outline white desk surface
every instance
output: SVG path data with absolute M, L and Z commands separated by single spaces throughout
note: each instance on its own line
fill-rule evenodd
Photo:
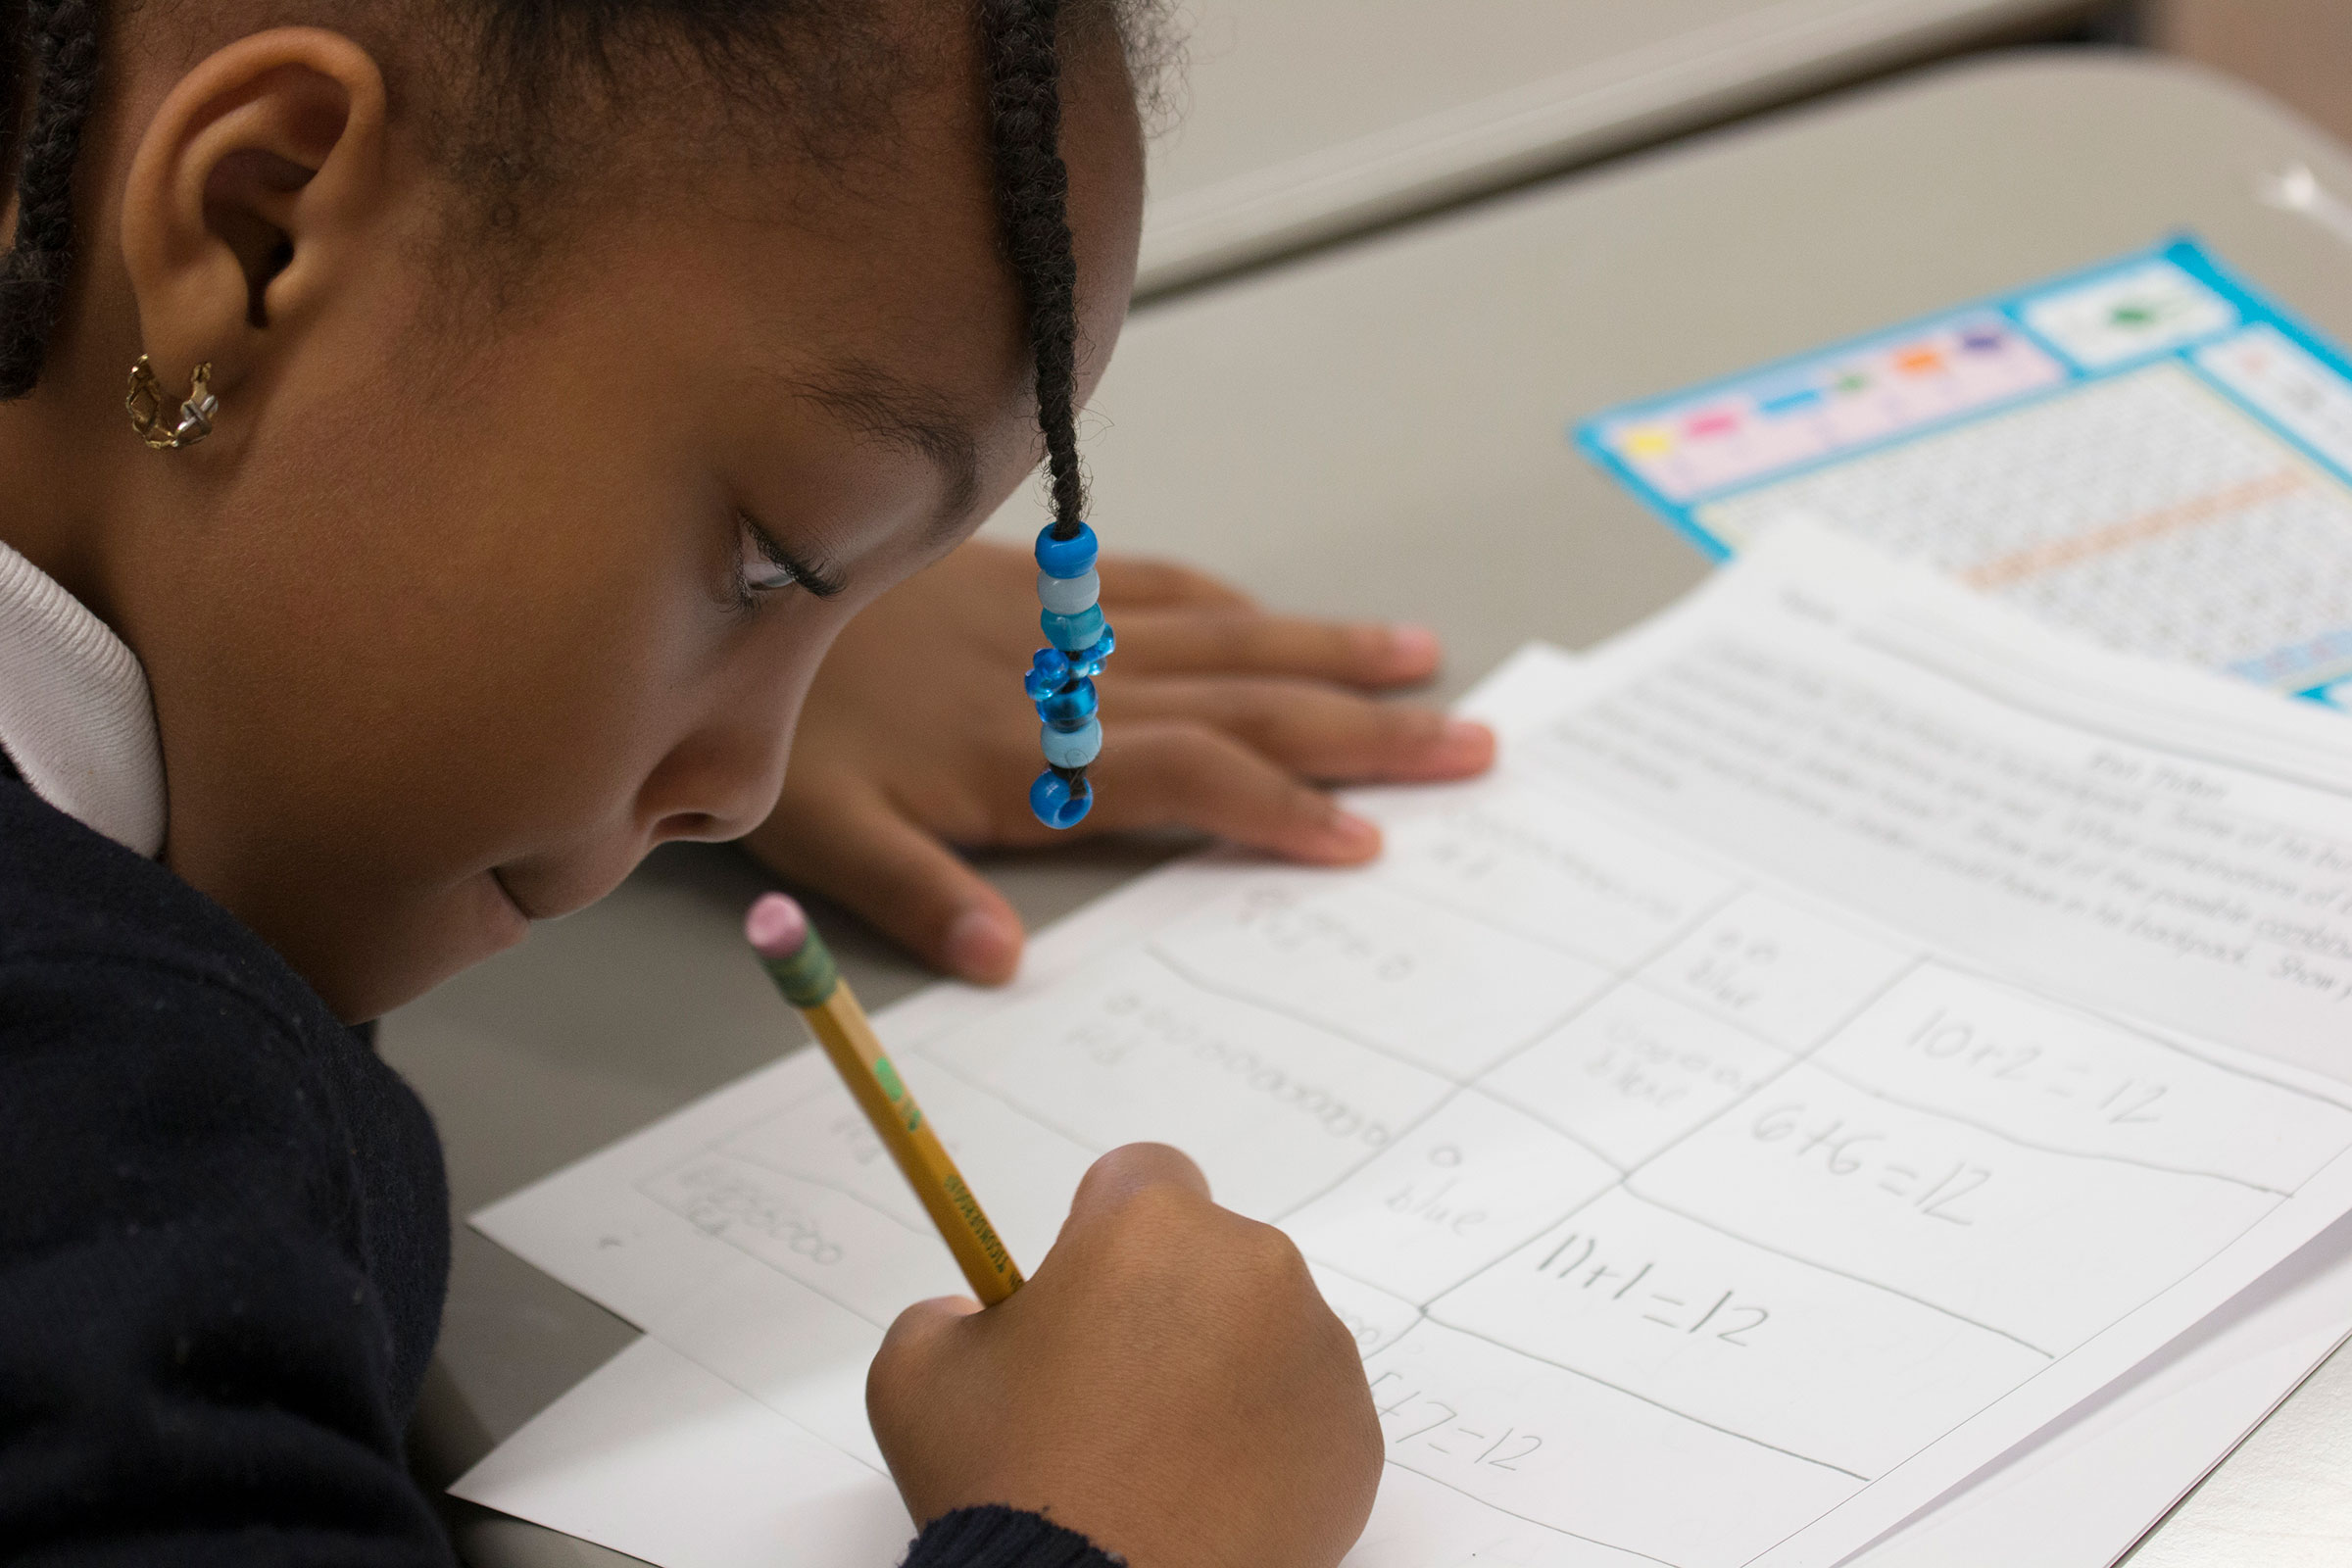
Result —
M 1113 547 L 1181 554 L 1308 609 L 1422 618 L 1450 640 L 1450 692 L 1531 635 L 1580 646 L 1643 616 L 1703 574 L 1698 557 L 1574 453 L 1564 430 L 1589 413 L 2090 263 L 2186 226 L 2338 341 L 2352 341 L 2352 245 L 2310 219 L 2258 201 L 2257 178 L 2295 163 L 2352 198 L 2352 155 L 2243 90 L 2148 57 L 2061 52 L 1978 63 L 1905 79 L 1548 184 L 1141 312 L 1088 421 L 1099 526 Z M 387 1020 L 383 1047 L 441 1117 L 461 1214 L 772 1058 L 777 1008 L 738 951 L 740 908 L 760 883 L 745 860 L 709 848 L 662 852 L 612 898 Z M 416 1432 L 421 1472 L 452 1475 L 633 1337 L 626 1326 L 476 1237 L 461 1232 L 445 1338 Z M 2133 1568 L 2352 1563 L 2352 1353 L 2319 1374 L 2141 1547 Z M 1155 858 L 1150 850 L 1103 848 L 991 862 L 991 873 L 1032 920 L 1058 915 Z M 614 1555 L 507 1519 L 461 1513 L 461 1545 L 481 1568 L 616 1563 Z M 835 926 L 846 968 L 877 1005 L 921 982 L 912 966 L 850 926 Z M 1034 523 L 1023 499 L 992 526 L 1025 533 Z
M 1181 0 L 1173 24 L 1190 37 L 1190 64 L 1174 101 L 1187 113 L 1155 145 L 1138 291 L 1145 296 L 1501 184 L 1622 152 L 1716 121 L 1952 50 L 2083 19 L 2094 0 Z

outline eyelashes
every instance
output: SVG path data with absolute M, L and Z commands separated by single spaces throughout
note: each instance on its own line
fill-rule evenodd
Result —
M 745 512 L 736 512 L 738 535 L 735 585 L 737 599 L 746 610 L 755 610 L 769 597 L 796 586 L 819 598 L 828 598 L 842 591 L 843 583 L 822 568 L 791 555 L 768 529 Z
M 761 529 L 747 519 L 740 528 L 740 543 L 737 571 L 739 586 L 744 596 L 751 598 L 781 591 L 801 583 L 804 579 L 798 569 L 788 562 L 778 559 L 780 552 L 771 551 Z

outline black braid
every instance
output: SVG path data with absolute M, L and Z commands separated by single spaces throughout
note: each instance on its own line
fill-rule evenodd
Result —
M 24 36 L 27 20 L 24 0 L 0 0 L 0 167 L 4 167 L 14 150 L 23 108 L 21 95 L 24 78 Z
M 1060 0 L 981 0 L 993 145 L 1005 248 L 1026 306 L 1035 371 L 1039 422 L 1047 446 L 1055 538 L 1074 538 L 1084 516 L 1086 494 L 1075 433 L 1076 270 L 1067 214 L 1068 173 L 1059 150 L 1060 113 L 1056 36 Z
M 0 401 L 22 398 L 37 383 L 52 335 L 61 318 L 74 264 L 73 184 L 83 133 L 96 97 L 103 17 L 102 0 L 31 0 L 21 7 L 32 48 L 32 122 L 24 130 L 18 184 L 19 210 L 13 247 L 0 262 Z M 9 54 L 12 77 L 22 49 Z

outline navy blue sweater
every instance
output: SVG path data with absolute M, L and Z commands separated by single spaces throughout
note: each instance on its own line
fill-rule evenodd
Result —
M 453 1558 L 430 1504 L 403 1469 L 401 1443 L 438 1329 L 449 1259 L 448 1202 L 437 1136 L 417 1097 L 262 940 L 169 870 L 107 840 L 36 799 L 0 763 L 0 1558 L 12 1564 L 444 1568 Z M 926 1568 L 1102 1568 L 1112 1560 L 1035 1515 L 982 1508 L 935 1522 L 908 1561 Z

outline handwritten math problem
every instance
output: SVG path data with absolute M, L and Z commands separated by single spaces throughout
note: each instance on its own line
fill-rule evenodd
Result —
M 1932 1156 L 1926 1169 L 1898 1145 L 1889 1149 L 1890 1136 L 1867 1121 L 1850 1124 L 1842 1115 L 1810 1113 L 1805 1102 L 1790 1102 L 1765 1106 L 1748 1125 L 1749 1136 L 1762 1145 L 1780 1145 L 1789 1157 L 1828 1176 L 1840 1179 L 1857 1177 L 1877 1192 L 1889 1195 L 1927 1218 L 1962 1227 L 1973 1223 L 1961 1201 L 1992 1179 L 1992 1171 L 1960 1158 L 1938 1171 Z
M 1982 1073 L 1995 1081 L 2019 1085 L 2081 1105 L 2086 1113 L 2117 1125 L 2154 1123 L 2162 1119 L 2161 1103 L 2172 1091 L 2169 1082 L 2106 1075 L 2081 1057 L 2069 1056 L 2035 1040 L 2004 1037 L 1940 1007 L 1922 1020 L 1907 1042 L 1929 1060 L 1949 1063 L 1961 1070 Z
M 1381 1372 L 1371 1380 L 1375 1406 L 1391 1446 L 1421 1445 L 1428 1452 L 1473 1466 L 1488 1466 L 1499 1471 L 1515 1472 L 1544 1446 L 1541 1435 L 1505 1426 L 1496 1434 L 1475 1429 L 1461 1421 L 1462 1410 L 1418 1389 L 1405 1389 L 1402 1375 L 1393 1370 Z
M 1580 1291 L 1598 1291 L 1607 1301 L 1623 1303 L 1630 1298 L 1642 1322 L 1657 1324 L 1678 1333 L 1696 1334 L 1708 1332 L 1725 1344 L 1743 1348 L 1751 1343 L 1749 1336 L 1771 1320 L 1771 1309 L 1750 1301 L 1735 1300 L 1736 1291 L 1727 1288 L 1707 1302 L 1669 1294 L 1657 1286 L 1634 1295 L 1658 1267 L 1656 1258 L 1614 1260 L 1601 1252 L 1600 1239 L 1571 1230 L 1536 1263 L 1535 1274 L 1547 1281 L 1565 1283 Z

